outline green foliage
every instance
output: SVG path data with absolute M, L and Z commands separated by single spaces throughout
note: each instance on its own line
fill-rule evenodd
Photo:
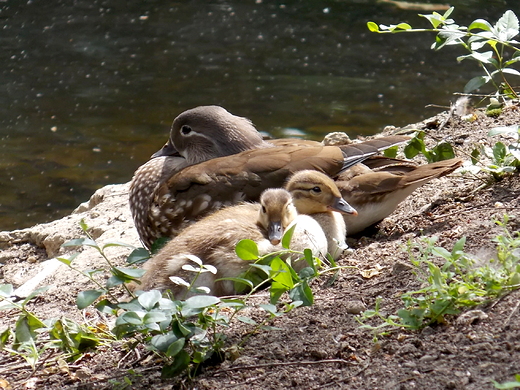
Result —
M 164 296 L 157 290 L 131 292 L 127 284 L 137 281 L 145 273 L 142 269 L 114 266 L 105 251 L 108 247 L 121 246 L 133 249 L 126 262 L 131 266 L 141 262 L 150 256 L 146 250 L 115 242 L 99 245 L 88 232 L 88 227 L 82 220 L 80 225 L 86 237 L 65 242 L 64 247 L 86 246 L 97 250 L 108 264 L 108 268 L 81 270 L 75 267 L 76 253 L 58 260 L 90 280 L 97 288 L 79 292 L 76 301 L 79 310 L 94 305 L 101 313 L 115 316 L 115 325 L 111 331 L 102 331 L 78 324 L 66 318 L 41 320 L 25 308 L 26 303 L 44 289 L 36 291 L 19 305 L 9 299 L 13 292 L 11 285 L 0 285 L 0 300 L 6 300 L 10 303 L 1 308 L 18 308 L 21 312 L 16 322 L 14 334 L 9 328 L 0 335 L 0 349 L 23 356 L 34 368 L 44 351 L 52 347 L 73 359 L 103 343 L 119 339 L 125 340 L 130 347 L 141 343 L 163 360 L 162 375 L 166 378 L 186 373 L 190 376 L 194 375 L 202 364 L 210 359 L 222 360 L 226 355 L 234 356 L 249 336 L 245 337 L 238 346 L 226 346 L 225 330 L 239 322 L 252 326 L 250 335 L 260 330 L 277 329 L 267 324 L 274 319 L 282 316 L 297 307 L 312 305 L 314 298 L 309 282 L 323 272 L 340 269 L 330 258 L 329 267 L 321 271 L 322 262 L 313 256 L 309 249 L 299 252 L 290 250 L 290 243 L 294 229 L 289 229 L 282 239 L 283 250 L 260 257 L 256 242 L 244 239 L 236 245 L 236 255 L 251 264 L 249 270 L 239 277 L 229 278 L 247 294 L 237 298 L 221 298 L 208 295 L 209 288 L 197 286 L 196 280 L 205 272 L 216 274 L 216 268 L 203 262 L 198 257 L 191 255 L 186 256 L 190 262 L 182 268 L 193 275 L 188 282 L 179 277 L 170 277 L 173 282 L 186 287 L 186 297 L 171 297 L 168 291 Z M 270 290 L 270 303 L 252 304 L 250 298 L 253 293 L 268 285 Z M 243 314 L 245 308 L 258 307 L 264 315 L 254 319 Z M 290 262 L 301 260 L 308 265 L 298 273 L 294 270 Z M 125 388 L 131 386 L 131 380 L 126 376 L 123 382 L 114 383 L 115 387 Z M 289 302 L 279 302 L 285 293 L 290 298 Z M 121 292 L 129 296 L 130 300 L 120 300 Z M 106 279 L 106 270 L 111 275 Z
M 427 148 L 424 141 L 425 133 L 424 131 L 418 131 L 412 139 L 407 144 L 404 149 L 404 153 L 406 157 L 410 159 L 420 154 L 424 156 L 429 163 L 450 159 L 455 157 L 455 154 L 452 145 L 446 142 L 441 142 L 431 149 Z M 387 155 L 387 157 L 394 157 L 396 156 Z
M 492 381 L 495 388 L 500 389 L 509 389 L 520 388 L 520 374 L 516 374 L 515 376 L 515 380 L 513 381 L 503 383 L 499 383 L 495 381 Z
M 397 315 L 384 316 L 380 310 L 380 300 L 376 301 L 375 309 L 365 311 L 359 319 L 363 327 L 371 330 L 378 334 L 389 328 L 405 328 L 417 330 L 429 325 L 447 323 L 447 317 L 458 314 L 465 308 L 473 307 L 500 296 L 509 291 L 520 287 L 520 232 L 509 232 L 506 227 L 508 220 L 506 215 L 503 222 L 495 222 L 503 228 L 503 234 L 499 235 L 493 240 L 496 244 L 496 256 L 484 263 L 464 252 L 465 238 L 458 240 L 450 251 L 436 245 L 437 237 L 425 238 L 418 244 L 408 244 L 407 250 L 417 278 L 424 287 L 418 290 L 404 293 L 401 297 L 404 307 L 397 311 Z M 366 324 L 369 319 L 378 319 L 381 321 L 377 326 Z M 441 266 L 434 258 L 444 260 Z
M 63 318 L 55 318 L 42 320 L 26 308 L 27 303 L 47 289 L 47 287 L 37 289 L 20 303 L 15 302 L 11 297 L 14 291 L 10 284 L 0 285 L 0 302 L 3 303 L 0 310 L 13 309 L 18 309 L 20 313 L 14 326 L 14 332 L 9 328 L 0 334 L 0 350 L 23 357 L 34 369 L 44 353 L 48 350 L 54 350 L 61 351 L 66 359 L 74 360 L 86 351 L 115 338 L 92 327 L 81 325 L 69 319 Z M 46 359 L 48 364 L 52 364 L 57 359 Z
M 473 166 L 466 168 L 471 172 L 475 173 L 479 171 L 487 172 L 492 175 L 495 180 L 499 180 L 508 174 L 516 172 L 520 167 L 520 125 L 513 125 L 511 126 L 494 128 L 489 131 L 488 136 L 505 135 L 513 138 L 517 141 L 509 146 L 499 141 L 491 147 L 480 145 L 472 151 L 471 155 Z M 481 157 L 485 157 L 490 160 L 490 163 L 483 165 L 477 165 L 480 161 Z
M 437 33 L 432 49 L 439 50 L 446 46 L 456 45 L 465 49 L 469 54 L 456 57 L 459 62 L 468 59 L 478 62 L 485 74 L 473 78 L 467 82 L 464 88 L 464 92 L 469 93 L 474 91 L 486 84 L 492 84 L 496 91 L 496 97 L 509 98 L 518 98 L 518 93 L 513 89 L 506 76 L 520 76 L 520 72 L 513 67 L 520 59 L 520 49 L 517 42 L 514 38 L 519 34 L 519 24 L 518 19 L 514 12 L 510 10 L 506 11 L 500 19 L 494 25 L 483 19 L 477 19 L 468 26 L 460 26 L 450 17 L 454 9 L 453 6 L 442 15 L 436 12 L 428 15 L 418 15 L 428 20 L 432 28 L 417 29 L 406 23 L 401 23 L 393 25 L 378 25 L 373 22 L 368 22 L 367 27 L 371 32 L 382 33 L 399 33 L 432 32 Z

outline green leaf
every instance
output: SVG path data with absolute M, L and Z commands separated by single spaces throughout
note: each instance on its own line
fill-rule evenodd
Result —
M 79 256 L 80 253 L 73 253 L 67 258 L 57 257 L 56 259 L 64 264 L 68 266 L 70 266 L 70 265 L 77 256 Z
M 185 338 L 179 338 L 179 339 L 171 344 L 170 345 L 167 350 L 165 354 L 170 357 L 174 357 L 175 356 L 183 350 L 185 343 Z
M 406 30 L 410 30 L 412 27 L 407 23 L 400 23 L 395 26 L 395 29 Z
M 168 365 L 164 365 L 161 372 L 161 377 L 166 378 L 172 378 L 178 375 L 188 368 L 190 363 L 190 355 L 185 350 L 181 350 L 175 357 L 174 363 Z
M 99 247 L 95 241 L 89 238 L 81 238 L 77 239 L 70 240 L 60 245 L 63 247 L 76 246 L 80 246 L 84 245 L 94 247 L 99 249 Z
M 257 325 L 257 322 L 252 319 L 248 317 L 242 316 L 237 316 L 236 318 L 240 321 L 247 324 L 252 325 Z
M 415 308 L 410 310 L 402 309 L 398 310 L 398 315 L 402 320 L 403 324 L 408 326 L 413 329 L 419 329 L 423 326 L 423 322 L 424 314 L 425 310 L 423 309 Z
M 157 323 L 165 321 L 168 319 L 163 311 L 154 311 L 146 314 L 144 316 L 142 320 L 144 324 L 145 324 Z
M 293 234 L 296 227 L 296 224 L 293 224 L 291 227 L 284 232 L 281 243 L 283 248 L 288 249 L 290 248 L 290 243 L 292 239 Z
M 434 247 L 432 250 L 432 254 L 433 254 L 439 257 L 443 258 L 447 260 L 451 259 L 451 254 L 449 251 L 442 247 Z
M 276 306 L 272 304 L 260 304 L 259 307 L 260 307 L 269 313 L 275 316 L 278 316 L 279 314 Z
M 220 302 L 220 300 L 218 297 L 206 295 L 199 295 L 188 298 L 185 302 L 187 308 L 195 309 L 204 308 L 214 305 Z
M 110 247 L 125 247 L 129 248 L 136 249 L 134 246 L 126 243 L 118 242 L 107 242 L 109 243 L 105 243 L 102 248 L 104 249 Z
M 483 19 L 478 19 L 474 21 L 468 26 L 468 31 L 470 31 L 476 29 L 480 29 L 486 31 L 491 31 L 492 27 L 490 23 Z
M 98 290 L 90 290 L 82 291 L 78 293 L 76 301 L 77 307 L 81 310 L 89 306 L 90 305 L 103 294 L 106 293 L 106 290 L 102 290 L 96 289 Z
M 123 323 L 125 323 L 135 325 L 142 325 L 143 323 L 142 318 L 135 312 L 126 312 L 117 318 L 116 323 L 116 325 Z
M 495 33 L 498 39 L 504 41 L 509 41 L 517 35 L 519 34 L 519 22 L 516 16 L 513 11 L 507 10 L 503 15 L 497 22 L 494 28 Z
M 507 68 L 502 68 L 504 69 L 500 69 L 500 72 L 508 74 L 511 74 L 516 76 L 520 76 L 520 72 L 515 69 Z
M 465 59 L 471 59 L 480 62 L 484 64 L 488 64 L 492 62 L 493 57 L 493 53 L 492 51 L 482 52 L 477 52 L 475 51 L 470 54 L 462 56 L 457 57 L 457 61 L 461 62 Z
M 142 269 L 138 268 L 130 268 L 118 267 L 114 267 L 119 273 L 120 276 L 128 277 L 130 279 L 139 278 L 143 276 L 146 271 Z
M 150 258 L 150 254 L 149 251 L 144 248 L 135 248 L 130 254 L 126 260 L 128 264 L 134 264 L 143 262 Z
M 145 310 L 149 310 L 153 309 L 156 304 L 162 297 L 161 293 L 157 290 L 150 290 L 152 291 L 147 291 L 143 293 L 137 298 L 139 303 L 140 303 Z
M 519 388 L 520 386 L 520 378 L 519 380 L 508 382 L 500 383 L 493 380 L 492 381 L 494 386 L 498 389 L 510 389 Z
M 314 299 L 312 291 L 307 282 L 308 281 L 303 281 L 303 282 L 291 290 L 290 289 L 289 295 L 292 301 L 301 301 L 303 306 L 312 306 L 314 302 Z
M 398 146 L 394 146 L 389 148 L 388 148 L 384 150 L 384 156 L 391 158 L 396 158 L 397 156 L 398 150 Z
M 9 327 L 1 333 L 0 334 L 0 351 L 4 349 L 4 348 L 8 343 L 11 337 L 12 333 Z
M 261 264 L 255 263 L 256 264 L 251 264 L 251 267 L 254 268 L 258 269 L 265 273 L 266 276 L 270 275 L 271 271 L 271 267 L 268 265 Z
M 103 299 L 95 305 L 95 308 L 101 312 L 106 314 L 110 314 L 115 315 L 118 309 L 118 306 L 112 303 L 106 299 Z
M 107 280 L 105 286 L 107 290 L 108 290 L 116 286 L 122 285 L 123 284 L 128 281 L 128 279 L 123 277 L 121 277 L 118 275 L 113 275 Z
M 270 303 L 272 304 L 276 304 L 284 293 L 288 291 L 288 290 L 285 286 L 280 283 L 274 281 L 271 285 L 269 292 L 270 292 Z
M 480 154 L 481 154 L 479 149 L 477 148 L 475 148 L 471 153 L 471 161 L 473 165 L 477 164 L 479 160 Z
M 501 142 L 497 142 L 492 148 L 494 159 L 496 163 L 500 163 L 503 162 L 507 154 L 507 147 Z
M 404 148 L 404 153 L 407 158 L 410 159 L 416 156 L 420 153 L 422 153 L 426 152 L 426 148 L 423 140 L 424 136 L 424 132 L 421 131 L 416 134 L 413 139 L 409 141 L 409 142 Z
M 279 283 L 288 289 L 292 288 L 294 287 L 294 283 L 290 272 L 289 267 L 284 261 L 279 258 L 275 258 L 271 263 L 272 272 L 271 276 L 275 282 Z
M 520 136 L 520 125 L 513 125 L 509 126 L 504 126 L 492 128 L 488 133 L 488 136 L 493 136 L 505 134 L 506 135 L 511 136 L 518 140 Z
M 253 260 L 257 260 L 259 256 L 258 246 L 253 240 L 247 239 L 243 239 L 238 242 L 235 248 L 235 252 L 240 259 L 248 261 Z
M 453 149 L 452 145 L 446 142 L 441 142 L 431 150 L 429 162 L 434 162 L 441 161 L 451 159 L 455 157 L 455 153 Z
M 17 320 L 15 326 L 15 342 L 13 346 L 14 349 L 18 349 L 26 345 L 34 345 L 37 339 L 37 335 L 36 331 L 41 328 L 46 328 L 45 324 L 41 322 L 38 318 L 33 315 L 29 313 L 20 315 Z
M 5 297 L 7 298 L 11 296 L 14 290 L 12 285 L 10 284 L 1 284 L 0 287 L 0 296 Z
M 373 22 L 369 21 L 368 23 L 367 21 L 367 26 L 369 30 L 369 31 L 374 32 L 379 32 L 379 28 L 377 24 Z
M 469 93 L 476 90 L 490 81 L 491 81 L 491 77 L 487 76 L 478 76 L 469 80 L 465 86 L 464 87 L 464 91 L 465 93 Z

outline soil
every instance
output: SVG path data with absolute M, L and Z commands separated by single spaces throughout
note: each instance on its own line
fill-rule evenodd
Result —
M 448 249 L 463 235 L 468 239 L 464 250 L 486 260 L 493 256 L 495 246 L 491 239 L 503 231 L 493 222 L 507 214 L 511 217 L 507 228 L 513 231 L 520 230 L 520 177 L 517 173 L 493 182 L 486 173 L 472 174 L 457 172 L 421 187 L 402 203 L 392 215 L 364 234 L 348 239 L 351 250 L 339 261 L 340 265 L 356 266 L 341 271 L 335 278 L 323 277 L 313 282 L 315 301 L 312 307 L 299 308 L 271 322 L 278 330 L 260 331 L 251 335 L 236 359 L 208 365 L 190 382 L 184 377 L 160 379 L 160 363 L 143 347 L 128 351 L 120 343 L 104 346 L 67 365 L 51 351 L 42 353 L 42 363 L 33 371 L 25 361 L 4 351 L 0 352 L 0 389 L 110 389 L 114 388 L 153 389 L 195 388 L 200 389 L 275 389 L 284 388 L 309 389 L 493 389 L 492 379 L 499 382 L 511 381 L 520 370 L 520 289 L 462 315 L 447 317 L 446 324 L 427 327 L 420 331 L 397 329 L 374 341 L 372 333 L 361 328 L 355 317 L 361 311 L 374 308 L 376 298 L 380 298 L 382 311 L 393 315 L 402 306 L 401 293 L 421 288 L 421 283 L 414 274 L 405 248 L 407 242 L 419 242 L 422 237 L 438 236 L 438 244 Z M 128 209 L 126 184 L 103 188 L 69 217 L 28 229 L 0 233 L 0 283 L 10 283 L 19 288 L 16 294 L 21 297 L 37 285 L 52 286 L 26 306 L 42 319 L 63 316 L 85 323 L 96 324 L 110 321 L 91 308 L 80 312 L 75 305 L 75 297 L 79 291 L 92 288 L 87 279 L 67 268 L 46 259 L 72 251 L 59 247 L 64 241 L 83 236 L 78 221 L 84 219 L 97 242 L 119 241 L 138 246 L 139 242 Z M 476 120 L 468 122 L 454 115 L 442 126 L 449 114 L 443 113 L 410 127 L 426 130 L 428 145 L 444 138 L 456 147 L 457 155 L 466 159 L 476 144 L 488 145 L 499 140 L 511 144 L 511 139 L 486 136 L 492 127 L 520 124 L 520 107 L 512 104 L 497 118 L 487 117 L 481 110 L 475 113 Z M 100 267 L 104 263 L 94 249 L 83 250 L 74 262 L 79 269 Z M 228 347 L 238 343 L 248 334 L 252 327 L 238 323 L 226 331 Z M 11 309 L 0 311 L 0 332 L 9 325 L 13 330 L 19 311 Z M 110 247 L 109 258 L 121 265 L 131 249 Z M 264 291 L 253 299 L 266 303 L 267 295 Z M 387 134 L 403 129 L 388 128 Z

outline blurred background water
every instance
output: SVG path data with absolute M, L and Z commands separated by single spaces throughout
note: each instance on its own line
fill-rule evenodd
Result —
M 381 35 L 367 32 L 366 24 L 369 20 L 387 24 L 405 21 L 417 27 L 427 27 L 427 21 L 416 15 L 432 11 L 403 10 L 394 4 L 368 0 L 230 0 L 226 1 L 94 0 L 0 0 L 0 89 L 0 230 L 9 230 L 55 219 L 68 213 L 104 184 L 129 182 L 135 169 L 166 141 L 172 119 L 184 110 L 198 105 L 219 104 L 234 114 L 251 118 L 258 129 L 278 137 L 288 134 L 300 134 L 306 138 L 320 140 L 328 131 L 347 131 L 351 136 L 376 134 L 387 125 L 402 126 L 435 114 L 441 109 L 424 108 L 428 104 L 448 105 L 453 93 L 462 90 L 466 81 L 480 73 L 476 62 L 457 63 L 455 57 L 464 52 L 451 47 L 439 52 L 430 50 L 434 34 Z M 451 0 L 455 10 L 451 17 L 465 26 L 478 17 L 494 22 L 509 8 L 520 14 L 517 0 Z

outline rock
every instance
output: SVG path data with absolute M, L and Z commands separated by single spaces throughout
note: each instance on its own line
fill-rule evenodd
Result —
M 484 320 L 488 318 L 487 314 L 481 310 L 471 310 L 462 314 L 457 318 L 456 323 L 459 325 L 470 325 L 475 323 L 478 321 Z
M 349 301 L 345 303 L 346 312 L 349 314 L 354 314 L 356 315 L 361 313 L 365 311 L 366 310 L 366 306 L 362 301 L 356 300 L 352 300 L 354 301 Z
M 29 228 L 0 233 L 0 246 L 3 250 L 0 262 L 5 264 L 2 270 L 4 279 L 1 283 L 10 283 L 22 289 L 17 295 L 26 296 L 39 286 L 41 282 L 45 279 L 46 284 L 78 279 L 78 273 L 66 267 L 61 267 L 59 262 L 48 260 L 58 256 L 66 256 L 73 251 L 81 252 L 74 260 L 74 265 L 80 269 L 87 269 L 95 265 L 99 267 L 108 266 L 95 248 L 85 248 L 79 247 L 61 248 L 68 240 L 87 237 L 80 226 L 80 221 L 84 220 L 88 227 L 90 235 L 101 245 L 110 242 L 120 242 L 138 247 L 141 246 L 128 204 L 128 195 L 129 183 L 117 185 L 109 185 L 96 191 L 89 200 L 78 207 L 71 215 L 55 221 L 34 226 Z M 124 259 L 131 252 L 130 248 L 114 246 L 105 250 L 111 259 L 124 263 Z M 23 274 L 14 271 L 15 262 L 25 261 L 27 265 Z

